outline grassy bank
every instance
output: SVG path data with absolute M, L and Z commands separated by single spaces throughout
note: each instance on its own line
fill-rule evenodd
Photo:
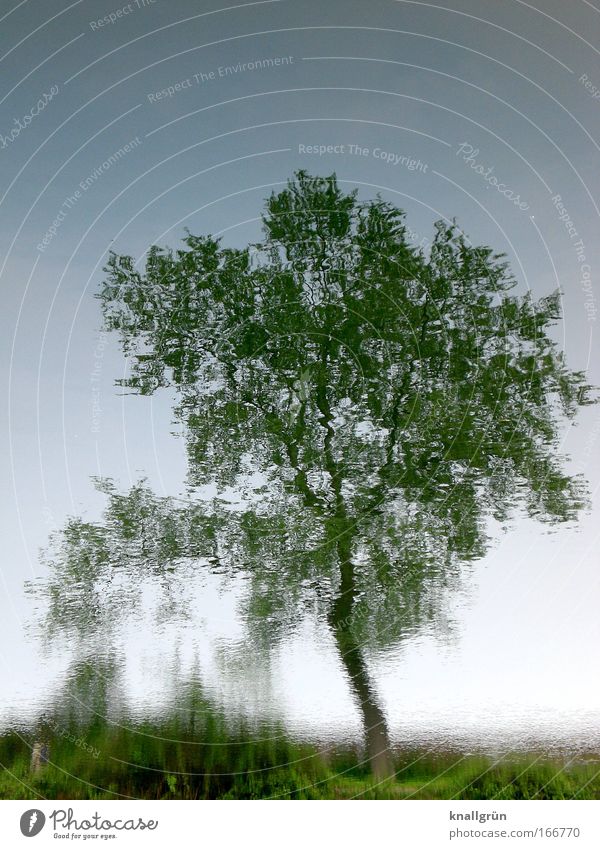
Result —
M 122 797 L 168 799 L 261 798 L 346 799 L 352 798 L 473 799 L 600 799 L 600 758 L 573 762 L 539 757 L 507 756 L 494 759 L 457 753 L 397 752 L 395 778 L 376 785 L 358 751 L 335 751 L 291 742 L 273 728 L 250 732 L 240 726 L 236 731 L 204 712 L 200 723 L 173 721 L 147 723 L 129 720 L 113 724 L 100 719 L 84 724 L 63 719 L 47 722 L 43 728 L 8 732 L 0 736 L 0 799 L 48 798 L 53 799 L 112 799 Z M 48 747 L 48 761 L 32 769 L 32 749 L 41 739 Z

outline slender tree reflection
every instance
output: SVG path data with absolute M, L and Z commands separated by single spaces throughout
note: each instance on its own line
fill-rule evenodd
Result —
M 583 373 L 569 371 L 550 333 L 559 316 L 558 292 L 537 302 L 511 292 L 515 284 L 502 258 L 485 247 L 471 247 L 455 226 L 438 223 L 429 255 L 409 246 L 401 212 L 380 199 L 364 203 L 340 190 L 335 178 L 314 178 L 301 172 L 266 203 L 263 241 L 242 250 L 224 248 L 216 238 L 187 235 L 182 251 L 150 249 L 144 272 L 137 270 L 131 257 L 111 255 L 101 298 L 107 328 L 120 334 L 123 350 L 131 359 L 131 376 L 121 385 L 145 395 L 173 385 L 178 390 L 176 414 L 185 425 L 189 465 L 189 503 L 157 497 L 141 485 L 123 496 L 104 482 L 109 501 L 103 523 L 71 522 L 65 530 L 49 587 L 52 621 L 62 626 L 83 620 L 89 628 L 127 611 L 149 575 L 160 576 L 169 588 L 182 569 L 206 567 L 249 576 L 244 614 L 269 638 L 309 607 L 329 625 L 362 713 L 369 754 L 377 775 L 390 771 L 388 731 L 361 648 L 365 642 L 389 642 L 436 614 L 439 587 L 458 576 L 461 565 L 485 553 L 490 519 L 505 522 L 516 508 L 547 523 L 574 518 L 583 501 L 579 481 L 564 474 L 557 451 L 559 423 L 590 399 Z

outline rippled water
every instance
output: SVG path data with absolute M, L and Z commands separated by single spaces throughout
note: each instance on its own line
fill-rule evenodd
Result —
M 531 638 L 531 619 L 545 615 L 544 605 L 531 605 L 526 616 L 509 592 L 506 598 L 515 631 L 511 642 L 498 619 L 486 619 L 488 606 L 507 589 L 501 573 L 502 552 L 472 570 L 470 595 L 448 600 L 446 633 L 426 628 L 382 651 L 369 652 L 369 665 L 389 723 L 393 746 L 439 751 L 484 752 L 495 755 L 511 751 L 584 753 L 600 749 L 600 707 L 595 677 L 588 674 L 593 664 L 593 647 L 566 658 L 561 652 L 560 629 L 539 630 L 541 644 L 522 652 L 519 642 Z M 242 718 L 262 729 L 282 724 L 291 739 L 338 746 L 363 744 L 362 720 L 330 632 L 311 616 L 280 636 L 267 652 L 258 649 L 237 609 L 245 590 L 243 577 L 231 582 L 207 572 L 185 585 L 186 605 L 166 612 L 157 589 L 149 590 L 136 617 L 112 629 L 110 657 L 116 678 L 109 715 L 117 717 L 123 709 L 129 717 L 164 719 L 184 710 L 185 695 L 194 685 L 234 723 Z M 106 674 L 100 662 L 107 655 L 102 640 L 90 640 L 79 648 L 55 645 L 39 649 L 35 616 L 28 637 L 31 661 L 3 681 L 3 727 L 36 723 L 38 717 L 75 702 L 103 715 L 107 705 L 95 702 L 94 687 L 81 690 L 72 658 L 88 657 L 101 680 Z M 547 588 L 561 587 L 561 567 L 558 561 L 551 572 L 540 564 Z M 538 542 L 551 548 L 548 538 Z
M 112 257 L 101 298 L 107 330 L 119 333 L 131 369 L 121 385 L 143 399 L 165 393 L 185 449 L 186 485 L 175 498 L 141 478 L 125 489 L 116 480 L 95 478 L 95 508 L 64 521 L 43 548 L 41 576 L 28 583 L 30 662 L 10 683 L 3 714 L 8 723 L 55 711 L 85 716 L 165 718 L 186 710 L 186 696 L 196 688 L 226 718 L 283 725 L 293 739 L 365 745 L 371 755 L 391 746 L 488 751 L 589 750 L 600 745 L 600 692 L 592 676 L 594 615 L 580 589 L 594 566 L 586 547 L 591 525 L 577 525 L 585 495 L 580 480 L 563 473 L 557 448 L 562 425 L 585 399 L 584 378 L 565 369 L 557 345 L 544 331 L 555 320 L 556 303 L 509 298 L 510 281 L 493 255 L 468 247 L 456 231 L 439 228 L 430 254 L 416 253 L 403 242 L 396 211 L 379 203 L 360 205 L 329 181 L 298 176 L 300 195 L 290 187 L 268 203 L 264 245 L 237 252 L 191 235 L 179 255 L 151 249 L 143 279 L 126 258 Z M 394 258 L 373 251 L 377 239 Z

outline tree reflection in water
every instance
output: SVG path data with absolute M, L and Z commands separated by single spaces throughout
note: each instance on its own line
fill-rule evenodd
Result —
M 538 301 L 510 292 L 516 284 L 501 256 L 484 247 L 472 247 L 455 226 L 439 222 L 428 254 L 409 245 L 402 212 L 379 198 L 366 202 L 341 191 L 334 176 L 324 180 L 299 171 L 285 189 L 269 197 L 263 219 L 264 240 L 243 249 L 224 248 L 218 239 L 188 234 L 180 251 L 150 248 L 143 273 L 129 256 L 111 255 L 100 297 L 107 329 L 118 333 L 133 370 L 121 386 L 146 396 L 171 386 L 177 389 L 176 417 L 184 424 L 189 465 L 187 501 L 156 497 L 143 483 L 121 495 L 109 481 L 99 481 L 109 500 L 102 522 L 69 521 L 52 556 L 49 621 L 56 628 L 98 631 L 130 611 L 150 578 L 157 578 L 174 605 L 182 603 L 174 587 L 201 566 L 248 577 L 243 615 L 267 645 L 311 610 L 333 634 L 363 721 L 367 748 L 376 776 L 390 771 L 388 728 L 365 662 L 364 646 L 386 645 L 436 617 L 441 589 L 456 580 L 461 566 L 485 553 L 491 519 L 503 523 L 518 508 L 546 523 L 573 519 L 582 505 L 582 482 L 563 473 L 557 447 L 560 423 L 590 400 L 583 373 L 569 371 L 550 331 L 560 316 L 558 292 Z M 233 507 L 225 493 L 237 493 Z

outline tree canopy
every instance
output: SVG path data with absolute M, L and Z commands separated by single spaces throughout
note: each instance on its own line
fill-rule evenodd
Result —
M 583 372 L 569 370 L 551 331 L 561 315 L 558 291 L 536 301 L 528 294 L 519 294 L 503 256 L 469 243 L 455 223 L 438 222 L 428 252 L 410 245 L 402 211 L 380 198 L 362 201 L 356 192 L 343 193 L 334 176 L 320 179 L 302 171 L 266 201 L 262 240 L 243 249 L 225 247 L 217 237 L 188 235 L 179 251 L 151 247 L 142 271 L 130 256 L 111 254 L 100 296 L 107 330 L 118 331 L 131 374 L 121 385 L 144 396 L 172 386 L 177 390 L 176 416 L 184 423 L 189 462 L 189 504 L 158 499 L 142 485 L 124 496 L 111 489 L 105 523 L 70 523 L 56 564 L 55 613 L 67 610 L 60 587 L 69 570 L 90 570 L 91 583 L 72 581 L 71 604 L 89 587 L 96 591 L 116 566 L 140 579 L 151 570 L 169 568 L 186 558 L 249 574 L 251 587 L 246 610 L 268 630 L 311 606 L 325 617 L 336 638 L 368 725 L 383 726 L 359 647 L 365 639 L 390 640 L 435 614 L 438 588 L 459 574 L 460 565 L 485 553 L 491 520 L 504 523 L 517 509 L 547 523 L 573 519 L 584 502 L 581 481 L 564 473 L 558 446 L 561 424 L 591 399 Z M 236 505 L 223 495 L 237 492 Z

